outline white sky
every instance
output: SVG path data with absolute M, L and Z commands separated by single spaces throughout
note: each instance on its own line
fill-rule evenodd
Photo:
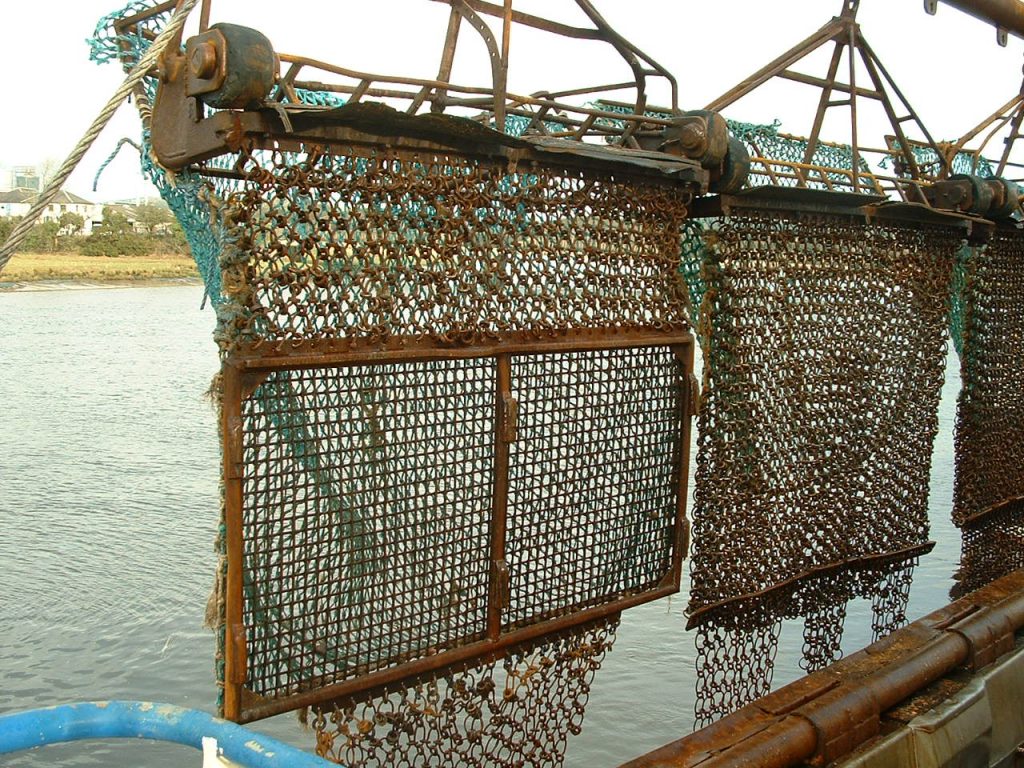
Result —
M 89 63 L 86 41 L 99 17 L 121 6 L 118 0 L 7 0 L 0 5 L 0 67 L 8 93 L 0 122 L 0 166 L 63 160 L 124 76 L 118 66 Z M 595 4 L 617 30 L 677 76 L 682 108 L 699 108 L 822 25 L 840 10 L 841 0 L 596 0 Z M 942 4 L 935 18 L 924 13 L 922 0 L 862 0 L 859 20 L 867 39 L 937 139 L 958 137 L 1014 95 L 1020 86 L 1023 42 L 1012 37 L 1007 48 L 997 47 L 993 28 Z M 434 78 L 447 17 L 447 6 L 427 0 L 248 0 L 213 0 L 213 20 L 245 24 L 264 31 L 279 51 L 307 55 L 355 69 Z M 516 28 L 512 40 L 510 90 L 524 92 L 626 80 L 630 74 L 611 48 L 591 41 L 560 45 L 560 39 Z M 90 151 L 67 187 L 93 201 L 155 193 L 138 173 L 137 155 L 128 146 L 102 177 L 97 193 L 91 190 L 94 173 L 121 136 L 138 137 L 139 123 L 132 106 L 126 105 Z M 784 131 L 807 135 L 818 90 L 782 82 L 736 104 L 725 115 L 754 123 L 782 119 Z M 464 25 L 454 79 L 481 85 L 489 79 L 480 39 Z M 515 0 L 517 8 L 573 23 L 583 22 L 573 0 Z M 861 100 L 860 144 L 881 147 L 886 126 L 866 100 Z M 824 137 L 847 142 L 846 111 L 837 108 Z M 793 68 L 812 74 L 823 75 L 830 50 Z M 654 89 L 651 101 L 665 103 L 667 92 Z M 189 35 L 199 18 L 194 11 Z

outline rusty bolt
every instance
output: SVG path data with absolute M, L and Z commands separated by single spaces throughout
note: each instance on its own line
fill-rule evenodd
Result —
M 192 52 L 190 62 L 190 67 L 192 75 L 201 79 L 208 79 L 216 72 L 218 63 L 218 55 L 216 47 L 212 42 L 205 41 L 195 46 Z
M 683 150 L 701 151 L 706 143 L 706 134 L 702 125 L 698 122 L 692 122 L 681 127 L 678 136 L 678 140 Z

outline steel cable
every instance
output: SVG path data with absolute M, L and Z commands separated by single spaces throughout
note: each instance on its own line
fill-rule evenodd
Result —
M 184 0 L 170 20 L 98 115 L 25 216 L 12 231 L 0 249 L 0 273 L 5 268 L 11 257 L 28 235 L 37 220 L 59 192 L 85 154 L 123 102 L 149 72 L 165 49 L 177 36 L 198 0 Z

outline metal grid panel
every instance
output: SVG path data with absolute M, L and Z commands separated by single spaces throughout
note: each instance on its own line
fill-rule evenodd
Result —
M 489 567 L 488 548 L 492 485 L 494 360 L 475 359 L 273 372 L 244 402 L 244 624 L 249 628 L 247 689 L 263 696 L 280 696 L 346 679 L 481 637 L 485 627 Z
M 678 475 L 682 436 L 684 369 L 670 347 L 662 346 L 568 354 L 513 356 L 512 361 L 512 392 L 519 406 L 518 438 L 510 445 L 507 554 L 510 579 L 510 604 L 503 614 L 503 623 L 510 625 L 578 610 L 620 596 L 655 588 L 672 566 L 673 536 L 680 501 Z

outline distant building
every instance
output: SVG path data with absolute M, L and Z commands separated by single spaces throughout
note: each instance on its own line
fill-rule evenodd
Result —
M 35 166 L 2 166 L 0 170 L 0 192 L 7 192 L 17 189 L 26 189 L 39 193 L 42 189 L 42 178 Z
M 89 234 L 94 226 L 99 224 L 103 217 L 103 206 L 92 202 L 67 191 L 61 191 L 46 208 L 40 218 L 44 221 L 58 221 L 63 214 L 72 213 L 81 216 L 84 221 L 83 234 Z M 0 192 L 0 217 L 20 217 L 25 216 L 38 196 L 38 189 L 16 188 L 5 192 Z
M 32 190 L 38 193 L 42 190 L 42 179 L 34 166 L 17 166 L 12 169 L 12 189 L 25 189 Z

